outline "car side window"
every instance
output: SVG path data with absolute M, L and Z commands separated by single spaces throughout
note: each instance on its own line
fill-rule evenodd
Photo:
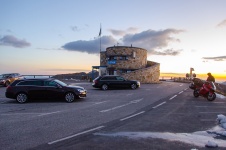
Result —
M 108 76 L 110 77 L 104 77 L 100 80 L 106 81 L 107 80 L 112 80 L 110 81 L 114 80 L 118 80 L 114 77 L 112 77 Z
M 35 86 L 42 86 L 42 81 L 35 81 L 33 82 Z
M 125 79 L 124 78 L 119 76 L 120 77 L 116 77 L 118 81 L 124 81 Z
M 101 80 L 105 81 L 108 80 L 108 77 L 103 77 Z
M 53 81 L 44 81 L 44 86 L 50 86 L 54 87 L 57 86 L 57 83 Z
M 31 85 L 31 81 L 22 81 L 17 84 L 18 85 Z
M 42 81 L 22 81 L 17 84 L 17 85 L 22 86 L 20 85 L 27 86 L 42 86 Z
M 110 77 L 110 80 L 117 80 L 116 77 Z

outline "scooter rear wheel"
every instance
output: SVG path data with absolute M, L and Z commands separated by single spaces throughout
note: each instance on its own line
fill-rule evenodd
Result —
M 208 93 L 207 100 L 210 101 L 214 101 L 216 98 L 216 94 L 214 93 L 210 95 L 210 93 Z
M 199 97 L 199 91 L 198 90 L 194 90 L 193 93 L 194 97 Z

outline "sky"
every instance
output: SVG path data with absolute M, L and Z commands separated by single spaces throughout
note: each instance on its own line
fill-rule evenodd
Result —
M 216 76 L 220 76 L 226 79 L 226 0 L 115 0 L 111 1 L 101 0 L 22 0 L 0 0 L 0 74 L 4 73 L 17 72 L 24 75 L 28 75 L 32 74 L 39 75 L 50 75 L 79 72 L 88 72 L 92 70 L 92 66 L 96 66 L 100 65 L 99 55 L 100 49 L 100 37 L 101 39 L 101 50 L 104 51 L 109 47 L 116 45 L 121 46 L 130 46 L 143 48 L 147 50 L 148 54 L 148 60 L 160 63 L 160 72 L 165 74 L 172 73 L 184 74 L 189 73 L 190 68 L 194 68 L 196 74 L 205 74 L 209 72 Z M 101 28 L 101 37 L 99 35 Z

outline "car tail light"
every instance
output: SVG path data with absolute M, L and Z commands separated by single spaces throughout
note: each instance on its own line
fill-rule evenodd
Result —
M 94 80 L 94 83 L 97 84 L 99 82 L 96 80 Z

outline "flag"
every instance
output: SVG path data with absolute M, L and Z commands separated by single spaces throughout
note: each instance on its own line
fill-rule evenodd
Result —
M 101 28 L 100 26 L 99 36 L 101 36 Z

